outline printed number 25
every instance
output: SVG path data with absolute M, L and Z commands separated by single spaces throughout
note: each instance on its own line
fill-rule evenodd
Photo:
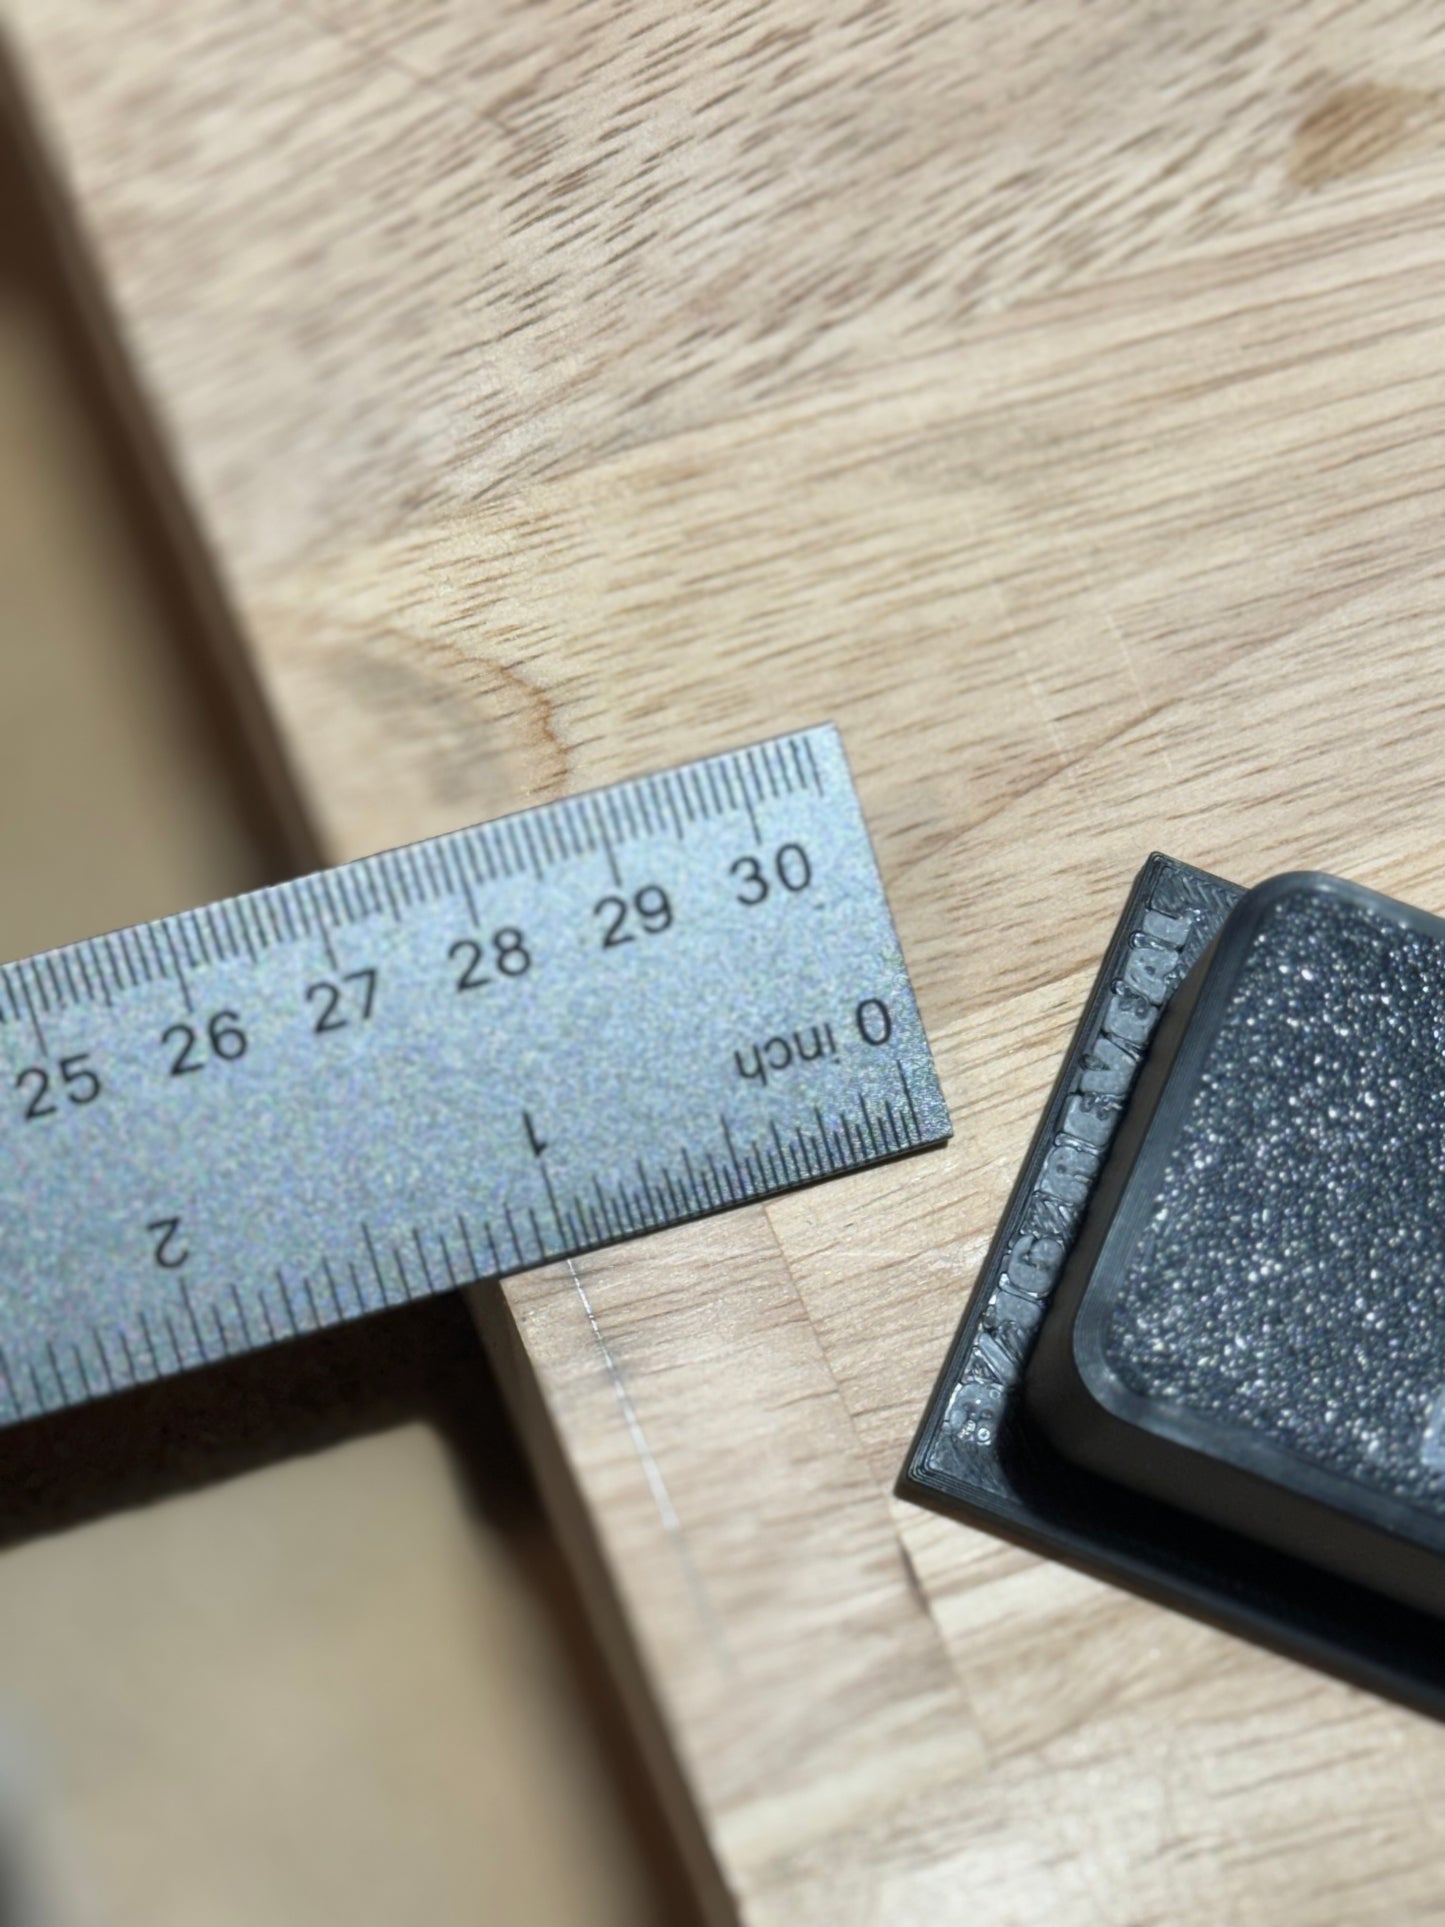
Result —
M 71 1104 L 81 1106 L 91 1104 L 101 1095 L 103 1087 L 97 1074 L 86 1067 L 89 1053 L 81 1053 L 59 1060 L 59 1070 L 65 1094 Z M 25 1120 L 32 1121 L 57 1114 L 59 1106 L 51 1094 L 50 1072 L 39 1066 L 32 1066 L 22 1071 L 15 1080 L 16 1088 L 30 1095 L 24 1114 Z

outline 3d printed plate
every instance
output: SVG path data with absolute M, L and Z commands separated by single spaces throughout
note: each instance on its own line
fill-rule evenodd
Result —
M 1146 864 L 1125 909 L 899 1483 L 904 1495 L 998 1531 L 1437 1713 L 1445 1712 L 1445 1644 L 1438 1619 L 1228 1527 L 1079 1467 L 1056 1450 L 1025 1406 L 1025 1372 L 1151 1040 L 1183 979 L 1213 941 L 1242 893 L 1238 887 L 1160 855 Z

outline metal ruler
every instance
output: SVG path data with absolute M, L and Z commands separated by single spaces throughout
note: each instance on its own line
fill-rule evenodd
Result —
M 80 1402 L 469 1281 L 502 1276 L 947 1140 L 951 1128 L 837 731 L 826 726 L 543 807 L 0 968 L 0 1425 Z

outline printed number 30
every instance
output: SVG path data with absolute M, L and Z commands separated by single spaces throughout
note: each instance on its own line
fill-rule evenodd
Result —
M 744 856 L 731 864 L 731 874 L 742 883 L 736 898 L 738 902 L 749 907 L 761 904 L 770 896 L 774 881 L 790 894 L 796 894 L 806 889 L 812 881 L 811 864 L 805 849 L 799 843 L 786 843 L 779 848 L 771 861 L 771 879 L 762 861 L 755 855 Z

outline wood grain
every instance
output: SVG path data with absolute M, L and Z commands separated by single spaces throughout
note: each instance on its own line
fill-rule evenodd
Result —
M 951 1150 L 508 1285 L 509 1306 L 732 1894 L 752 1922 L 1375 1920 L 1445 1912 L 1445 1737 L 1435 1725 L 892 1498 L 892 1481 L 1129 878 L 1152 846 L 1245 880 L 1308 863 L 1445 908 L 1445 812 L 1438 795 L 1445 393 L 1445 36 L 1424 4 L 989 6 L 522 5 L 145 3 L 113 23 L 73 0 L 22 0 L 14 12 L 98 249 L 336 855 L 826 716 L 843 725 L 959 1133 Z

